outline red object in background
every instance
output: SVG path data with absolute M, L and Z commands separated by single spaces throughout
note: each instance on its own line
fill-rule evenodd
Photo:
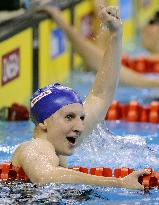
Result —
M 20 71 L 20 48 L 17 48 L 9 52 L 2 56 L 2 73 L 1 84 L 2 86 L 5 85 L 11 81 L 12 81 L 17 78 L 19 77 Z
M 126 117 L 127 121 L 134 122 L 135 122 L 139 121 L 140 111 L 140 106 L 138 102 L 136 101 L 131 101 L 128 106 L 128 112 Z
M 122 114 L 122 118 L 123 120 L 127 120 L 128 111 L 129 107 L 129 104 L 123 104 L 125 105 L 121 105 Z
M 147 62 L 145 58 L 146 57 L 141 57 L 135 60 L 135 65 L 134 70 L 141 73 L 146 73 Z
M 29 179 L 22 168 L 20 167 L 13 166 L 12 163 L 8 162 L 4 162 L 3 164 L 0 164 L 0 180 L 4 181 L 13 180 L 19 180 L 28 181 Z M 150 168 L 145 168 L 146 171 L 149 171 L 150 174 L 149 175 L 141 176 L 138 178 L 139 183 L 141 183 L 146 188 L 153 188 L 158 187 L 159 189 L 159 172 L 156 172 L 154 171 Z M 98 176 L 111 177 L 112 177 L 112 168 L 98 167 L 96 168 L 91 168 L 90 170 L 90 174 Z M 119 178 L 124 178 L 124 177 L 129 175 L 130 174 L 135 170 L 133 169 L 124 167 L 122 168 L 115 168 L 114 171 L 114 177 Z M 73 169 L 73 170 L 82 172 L 88 174 L 88 168 L 77 166 L 75 166 L 71 168 Z
M 144 169 L 150 173 L 149 175 L 141 176 L 138 179 L 139 183 L 143 185 L 144 185 L 145 188 L 153 188 L 158 187 L 159 189 L 159 172 L 156 172 L 154 171 L 150 168 L 146 168 Z M 90 174 L 92 175 L 108 177 L 112 177 L 112 169 L 110 168 L 101 167 L 97 167 L 95 168 L 91 168 L 90 170 Z M 114 177 L 119 178 L 123 178 L 127 176 L 133 172 L 135 170 L 131 168 L 124 167 L 122 168 L 115 168 L 114 171 Z M 80 168 L 84 168 L 85 171 L 85 168 L 88 172 L 88 169 L 83 167 L 77 166 L 76 166 L 71 169 L 78 171 L 79 171 L 83 170 Z
M 136 58 L 130 57 L 126 55 L 123 55 L 121 60 L 121 64 L 137 72 L 142 73 L 159 73 L 159 59 L 152 59 L 148 58 L 145 56 L 140 56 Z
M 153 62 L 153 67 L 152 68 L 154 73 L 159 73 L 159 60 L 158 59 L 154 59 Z
M 121 59 L 121 64 L 127 67 L 128 67 L 128 56 L 127 55 L 123 55 Z
M 8 174 L 9 170 L 11 167 L 11 163 L 6 162 L 0 165 L 0 179 L 5 180 L 9 179 L 8 178 Z
M 95 168 L 91 168 L 90 171 L 91 176 L 92 175 L 101 176 L 108 177 L 112 177 L 112 169 L 103 167 L 99 167 Z
M 9 109 L 9 113 L 8 118 L 9 121 L 17 121 L 28 120 L 29 118 L 29 112 L 27 108 L 25 106 L 17 104 L 18 103 L 13 103 Z
M 159 186 L 159 174 L 158 172 L 154 172 L 151 168 L 147 168 L 144 170 L 148 170 L 150 173 L 149 175 L 141 176 L 138 178 L 139 184 L 140 182 L 143 186 L 144 185 L 145 188 L 153 188 Z M 114 177 L 118 178 L 122 178 L 130 174 L 134 171 L 134 169 L 126 168 L 117 168 L 115 169 L 114 170 Z
M 140 122 L 148 122 L 149 121 L 148 117 L 149 119 L 148 115 L 149 117 L 149 108 L 145 107 L 141 107 L 140 117 L 139 121 L 140 119 Z
M 152 173 L 152 177 L 153 176 L 157 178 L 157 185 L 159 188 L 159 172 L 157 172 L 153 171 Z
M 90 170 L 90 174 L 92 175 L 101 176 L 103 175 L 103 167 L 99 167 L 95 168 L 91 168 Z
M 75 166 L 70 169 L 73 169 L 75 171 L 80 171 L 81 172 L 89 174 L 88 173 L 88 168 L 83 167 L 79 166 Z
M 103 171 L 103 176 L 106 177 L 112 177 L 112 169 L 110 168 L 104 168 Z
M 135 70 L 136 60 L 137 59 L 129 58 L 128 59 L 128 67 L 133 70 Z
M 13 166 L 12 163 L 8 162 L 4 162 L 3 164 L 0 164 L 0 180 L 4 181 L 11 180 L 22 180 L 27 181 L 29 180 L 22 168 L 20 167 Z
M 153 101 L 152 103 L 151 101 L 149 108 L 150 106 L 149 117 L 149 122 L 154 123 L 159 123 L 159 102 L 155 101 Z
M 112 120 L 117 120 L 122 118 L 122 115 L 121 106 L 119 102 L 114 100 L 111 105 L 106 115 L 105 119 Z
M 154 73 L 153 66 L 154 68 L 154 60 L 152 59 L 147 59 L 147 70 L 146 68 L 147 73 Z
M 137 101 L 132 101 L 126 104 L 122 104 L 117 101 L 113 101 L 113 102 L 108 111 L 105 117 L 105 120 L 123 120 L 131 122 L 144 122 L 159 123 L 159 103 L 158 101 L 154 101 L 149 104 L 150 105 L 144 106 L 140 105 Z
M 153 188 L 158 186 L 159 184 L 158 182 L 159 178 L 159 174 L 158 172 L 154 172 L 151 168 L 146 168 L 145 170 L 151 171 L 150 172 L 150 174 L 146 176 L 140 176 L 138 180 L 140 184 L 141 182 L 142 186 L 143 184 L 145 188 Z
M 131 168 L 122 167 L 124 168 L 118 168 L 114 169 L 114 177 L 118 178 L 122 178 L 128 175 L 134 171 L 134 169 L 129 169 Z

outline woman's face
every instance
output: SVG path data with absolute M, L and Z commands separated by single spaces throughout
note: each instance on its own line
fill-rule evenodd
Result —
M 49 141 L 54 145 L 55 149 L 57 155 L 71 155 L 73 152 L 76 145 L 77 139 L 81 134 L 84 128 L 84 118 L 85 118 L 83 106 L 82 105 L 78 103 L 73 103 L 75 104 L 70 104 L 63 107 L 51 116 L 44 121 L 46 121 L 47 129 L 47 136 Z

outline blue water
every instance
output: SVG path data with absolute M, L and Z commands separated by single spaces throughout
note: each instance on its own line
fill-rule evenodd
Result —
M 76 151 L 73 156 L 68 158 L 68 166 L 79 165 L 90 168 L 90 167 L 103 166 L 112 168 L 125 166 L 137 169 L 142 169 L 146 167 L 150 167 L 159 172 L 159 124 L 143 123 L 130 123 L 118 121 L 112 122 L 105 121 L 98 126 Z M 85 205 L 101 205 L 105 204 L 114 205 L 138 205 L 142 204 L 155 205 L 159 204 L 159 192 L 157 189 L 149 190 L 148 192 L 115 188 L 102 187 L 82 185 L 77 185 L 51 184 L 44 186 L 37 186 L 31 183 L 11 182 L 13 183 L 0 183 L 0 204 L 39 204 L 76 205 L 80 204 Z M 0 122 L 0 162 L 9 161 L 13 152 L 18 144 L 30 139 L 34 125 L 29 121 L 27 122 Z M 120 102 L 127 102 L 131 99 L 132 95 L 142 103 L 147 104 L 153 98 L 158 98 L 158 89 L 139 89 L 131 88 L 131 96 L 129 88 L 120 87 L 116 93 L 115 98 L 122 101 Z M 76 73 L 69 85 L 73 87 L 80 92 L 84 99 L 87 94 L 90 86 L 95 74 L 91 73 L 80 76 Z
M 145 105 L 148 104 L 154 100 L 155 100 L 159 101 L 159 88 L 139 88 L 131 87 L 119 86 L 117 90 L 116 91 L 114 98 L 115 99 L 123 103 L 126 103 L 130 101 L 131 100 L 136 100 L 140 103 Z M 71 78 L 72 80 L 68 82 L 66 82 L 66 84 L 74 88 L 84 98 L 88 95 L 89 90 L 95 78 L 95 73 L 93 72 L 84 73 L 76 71 L 77 72 L 73 72 Z M 159 79 L 159 75 L 154 74 L 156 75 L 146 75 Z

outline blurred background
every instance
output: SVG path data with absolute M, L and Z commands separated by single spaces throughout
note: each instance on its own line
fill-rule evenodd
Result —
M 11 106 L 15 102 L 23 105 L 28 106 L 30 97 L 34 91 L 38 88 L 54 82 L 63 82 L 69 84 L 69 80 L 73 70 L 80 70 L 84 71 L 82 59 L 74 52 L 70 43 L 63 32 L 58 27 L 49 17 L 47 14 L 41 13 L 35 13 L 34 11 L 38 6 L 51 5 L 56 5 L 61 9 L 66 20 L 70 25 L 73 24 L 77 31 L 87 39 L 94 41 L 97 27 L 96 24 L 97 20 L 95 16 L 93 0 L 28 0 L 6 0 L 0 2 L 0 86 L 0 108 Z M 106 5 L 115 5 L 119 6 L 120 11 L 123 24 L 123 63 L 132 69 L 134 68 L 126 61 L 124 61 L 126 56 L 138 58 L 151 54 L 156 55 L 159 51 L 159 43 L 158 30 L 154 32 L 154 38 L 152 35 L 152 26 L 158 26 L 159 20 L 159 0 L 105 0 Z M 87 81 L 87 74 L 84 74 L 84 80 Z M 157 68 L 154 75 L 156 76 L 159 71 Z M 1 116 L 4 115 L 4 108 L 1 112 Z M 144 29 L 149 30 L 146 33 Z

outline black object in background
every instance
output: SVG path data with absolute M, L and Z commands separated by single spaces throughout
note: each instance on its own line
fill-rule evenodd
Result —
M 159 10 L 157 10 L 152 18 L 150 19 L 149 24 L 159 24 Z
M 22 1 L 20 0 L 3 0 L 1 1 L 0 2 L 0 10 L 16 10 L 22 8 Z

